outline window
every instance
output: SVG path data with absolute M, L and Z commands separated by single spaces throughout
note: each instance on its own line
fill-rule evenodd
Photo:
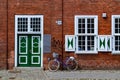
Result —
M 84 15 L 80 16 L 82 15 L 78 16 L 80 15 L 76 16 L 75 17 L 75 29 L 76 43 L 76 53 L 85 53 L 83 54 L 88 53 L 97 53 L 97 43 L 98 29 L 98 17 L 96 16 L 89 15 L 91 16 Z
M 113 15 L 112 18 L 112 29 L 113 43 L 113 49 L 112 53 L 115 54 L 120 54 L 120 15 Z
M 18 30 L 15 30 L 19 33 L 23 32 L 22 33 L 28 32 L 26 33 L 33 32 L 41 32 L 42 21 L 41 23 L 42 20 L 43 22 L 42 18 L 43 20 L 42 16 L 38 15 L 16 15 L 16 20 L 14 21 L 18 21 L 16 23 L 17 28 L 16 29 Z

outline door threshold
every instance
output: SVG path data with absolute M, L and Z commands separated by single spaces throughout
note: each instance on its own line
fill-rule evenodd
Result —
M 14 67 L 15 70 L 43 70 L 43 68 L 41 67 Z

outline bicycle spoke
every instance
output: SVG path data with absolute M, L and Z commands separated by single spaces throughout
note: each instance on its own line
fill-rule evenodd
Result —
M 48 69 L 51 71 L 57 71 L 59 69 L 60 63 L 56 60 L 51 60 L 48 65 Z
M 76 70 L 78 66 L 77 62 L 74 60 L 68 60 L 67 63 L 67 69 L 70 70 Z

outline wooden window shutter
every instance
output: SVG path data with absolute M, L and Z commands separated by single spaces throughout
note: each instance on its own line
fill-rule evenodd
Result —
M 65 51 L 75 51 L 75 36 L 73 35 L 65 35 Z
M 112 51 L 112 36 L 108 35 L 110 36 L 107 36 L 107 51 Z
M 110 39 L 112 39 L 110 35 L 99 35 L 98 38 L 98 51 L 106 51 L 104 52 L 108 51 L 112 51 L 112 47 L 111 42 L 112 40 Z

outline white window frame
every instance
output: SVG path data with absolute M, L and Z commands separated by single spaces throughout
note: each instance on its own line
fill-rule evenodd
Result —
M 112 42 L 113 47 L 112 50 L 112 54 L 120 54 L 120 51 L 116 51 L 115 48 L 115 36 L 120 36 L 120 34 L 119 33 L 115 33 L 114 28 L 115 30 L 115 19 L 118 18 L 120 19 L 120 15 L 112 15 L 112 20 L 111 18 L 112 22 L 112 25 L 111 23 L 112 27 L 111 26 L 112 31 L 113 43 Z
M 98 52 L 97 47 L 97 43 L 98 29 L 98 16 L 96 15 L 75 15 L 75 22 L 74 20 L 75 24 L 75 30 L 76 44 L 76 48 L 75 53 L 78 54 L 97 54 Z M 85 32 L 85 34 L 79 33 L 78 32 L 78 19 L 79 19 L 82 18 L 86 19 L 87 17 L 87 19 L 90 18 L 94 18 L 94 28 L 95 26 L 94 31 L 95 31 L 94 34 L 89 34 Z M 84 51 L 79 51 L 77 45 L 78 47 L 78 38 L 77 40 L 78 36 L 85 36 L 85 38 L 88 36 L 90 36 L 93 35 L 95 36 L 94 47 L 94 51 L 90 51 L 86 50 Z M 85 23 L 85 27 L 85 29 L 87 29 L 87 28 L 86 24 Z M 87 44 L 85 44 L 85 47 L 87 47 Z M 86 20 L 85 21 L 85 22 L 86 23 L 87 23 Z M 86 41 L 87 43 L 87 38 Z
M 22 34 L 20 33 L 25 34 L 35 34 L 42 33 L 42 29 L 43 23 L 42 24 L 43 20 L 43 15 L 15 15 L 15 26 L 18 26 L 17 21 L 18 23 L 18 18 L 27 18 L 28 20 L 28 31 L 24 32 L 20 31 L 18 31 L 18 27 L 16 27 L 16 30 L 18 34 Z M 30 25 L 30 18 L 40 18 L 41 20 L 41 22 L 40 27 L 41 25 L 40 31 L 34 32 L 36 31 L 31 31 L 30 28 L 31 30 Z
M 18 52 L 17 47 L 18 47 L 17 44 L 17 39 L 18 41 L 17 35 L 20 34 L 41 34 L 41 43 L 40 41 L 41 47 L 41 58 L 40 56 L 41 62 L 40 61 L 41 65 L 40 63 L 41 68 L 43 68 L 43 46 L 44 40 L 43 42 L 43 37 L 44 33 L 43 35 L 44 31 L 43 29 L 44 29 L 43 25 L 44 27 L 43 22 L 44 24 L 44 16 L 42 15 L 15 15 L 15 67 L 19 66 L 18 65 L 18 61 L 17 56 L 18 58 L 17 50 Z M 41 25 L 40 23 L 41 27 L 41 30 L 38 32 L 33 31 L 35 32 L 31 31 L 30 30 L 30 26 L 29 28 L 30 24 L 28 22 L 28 31 L 26 32 L 18 32 L 18 26 L 17 21 L 18 23 L 18 18 L 38 18 L 38 17 L 41 18 Z M 31 19 L 29 19 L 29 20 L 30 20 Z

